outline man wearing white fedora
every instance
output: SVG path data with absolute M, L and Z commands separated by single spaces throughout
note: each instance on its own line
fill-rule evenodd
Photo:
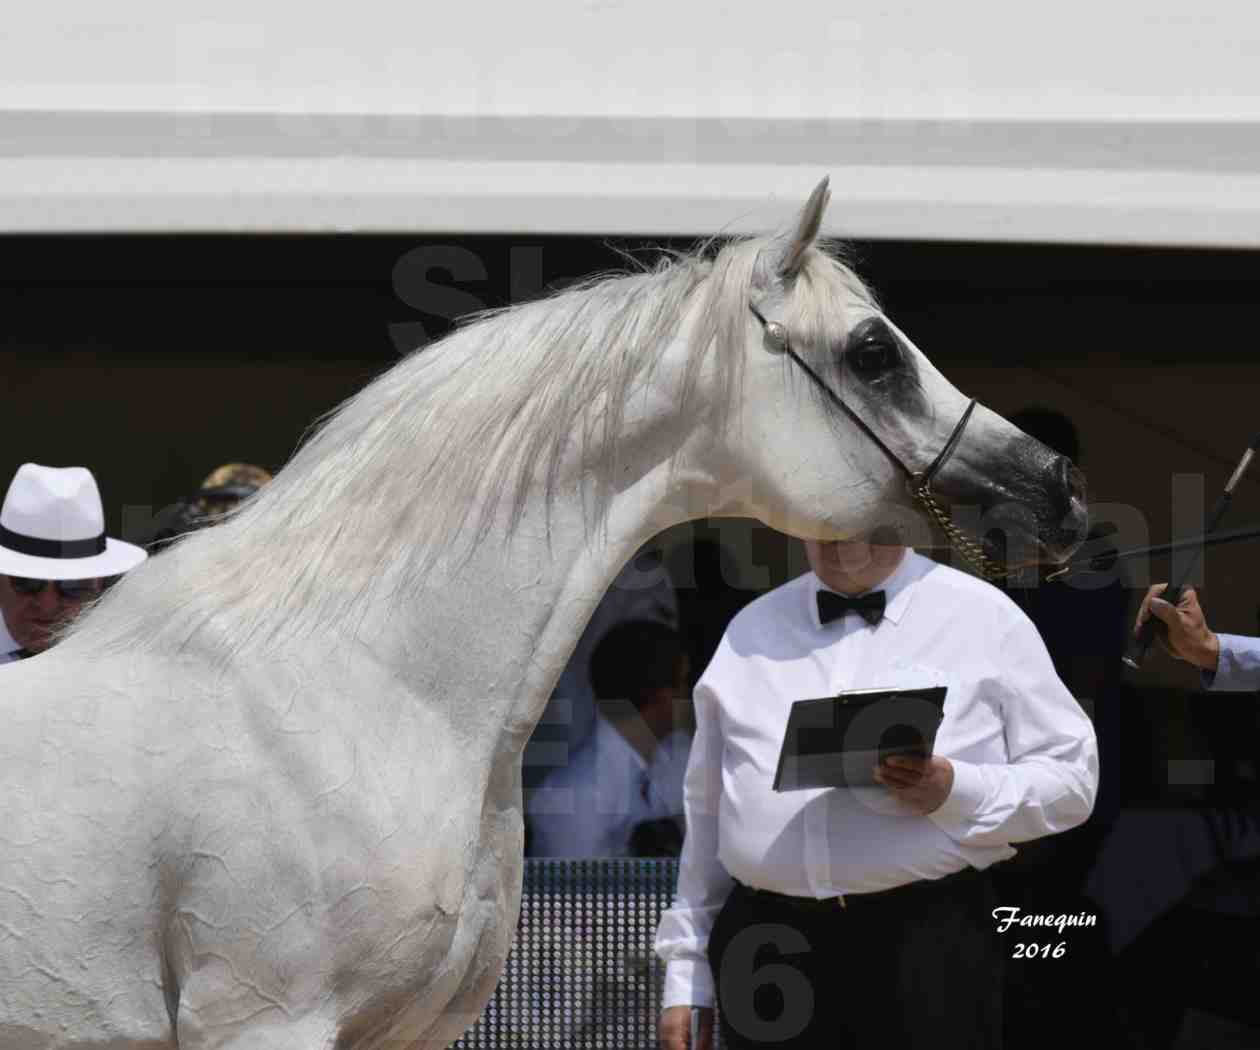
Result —
M 90 471 L 82 467 L 53 468 L 27 462 L 17 470 L 0 510 L 0 665 L 42 652 L 53 643 L 55 628 L 77 613 L 83 602 L 100 594 L 103 578 L 122 574 L 144 561 L 148 555 L 142 548 L 105 536 L 103 507 L 96 481 Z

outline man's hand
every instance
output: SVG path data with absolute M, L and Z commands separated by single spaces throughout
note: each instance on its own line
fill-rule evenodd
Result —
M 713 1041 L 714 1013 L 712 1008 L 681 1006 L 668 1007 L 662 1012 L 659 1022 L 659 1043 L 661 1050 L 711 1050 Z M 690 1047 L 691 1013 L 694 1008 L 699 1015 L 699 1035 L 697 1046 Z
M 876 780 L 885 786 L 896 799 L 918 814 L 926 815 L 940 808 L 952 789 L 954 778 L 953 767 L 949 760 L 938 756 L 924 758 L 905 755 L 893 755 L 881 761 L 874 774 Z
M 1152 615 L 1166 625 L 1166 631 L 1159 632 L 1159 639 L 1164 648 L 1175 657 L 1213 673 L 1218 669 L 1220 641 L 1207 625 L 1194 588 L 1185 588 L 1176 607 L 1159 597 L 1169 585 L 1162 583 L 1150 587 L 1140 607 L 1134 629 L 1135 635 Z

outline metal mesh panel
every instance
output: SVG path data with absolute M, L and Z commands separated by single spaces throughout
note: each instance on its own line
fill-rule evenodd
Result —
M 664 967 L 654 954 L 653 945 L 659 917 L 672 901 L 677 879 L 676 859 L 563 860 L 539 858 L 525 861 L 521 914 L 513 946 L 495 993 L 477 1023 L 453 1046 L 465 1050 L 499 1050 L 510 1047 L 525 1050 L 649 1050 L 655 1046 Z

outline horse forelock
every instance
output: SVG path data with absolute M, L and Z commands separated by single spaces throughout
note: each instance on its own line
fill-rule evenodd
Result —
M 743 353 L 721 351 L 741 347 L 748 336 L 748 302 L 761 280 L 756 269 L 770 239 L 757 238 L 701 247 L 641 272 L 592 279 L 543 299 L 479 315 L 437 343 L 418 350 L 323 417 L 290 463 L 231 519 L 180 541 L 127 576 L 72 635 L 85 632 L 124 647 L 166 643 L 193 645 L 210 640 L 224 657 L 256 638 L 261 642 L 358 621 L 365 602 L 383 592 L 403 601 L 438 558 L 483 540 L 506 504 L 511 522 L 519 522 L 540 488 L 548 506 L 559 494 L 561 461 L 577 435 L 582 444 L 582 475 L 592 486 L 582 497 L 594 528 L 607 510 L 619 464 L 619 440 L 628 396 L 661 362 L 689 313 L 694 317 L 676 405 L 680 420 L 695 412 L 706 363 L 715 359 L 718 386 L 705 410 L 724 428 L 741 388 Z M 835 324 L 847 302 L 871 298 L 859 278 L 832 254 L 811 247 L 784 301 L 808 341 Z
M 874 294 L 851 267 L 840 247 L 836 246 L 832 251 L 814 250 L 807 255 L 797 278 L 785 291 L 781 321 L 790 329 L 793 345 L 810 354 L 825 353 L 842 341 L 854 324 L 858 314 L 880 310 L 879 304 Z

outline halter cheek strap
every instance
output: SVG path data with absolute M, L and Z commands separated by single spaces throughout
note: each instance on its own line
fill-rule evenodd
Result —
M 963 432 L 977 403 L 976 399 L 971 399 L 943 448 L 927 470 L 920 475 L 911 475 L 912 484 L 926 488 L 944 464 L 953 453 L 960 441 Z
M 773 349 L 786 355 L 800 368 L 834 405 L 841 409 L 906 476 L 909 492 L 941 528 L 954 546 L 986 576 L 991 579 L 1006 575 L 1006 571 L 984 553 L 982 547 L 963 534 L 953 523 L 932 494 L 930 487 L 933 480 L 956 450 L 977 403 L 975 399 L 971 399 L 940 452 L 924 471 L 913 471 L 861 417 L 834 392 L 808 363 L 803 360 L 792 348 L 786 327 L 779 322 L 769 321 L 750 301 L 749 308 L 760 323 L 767 339 Z

